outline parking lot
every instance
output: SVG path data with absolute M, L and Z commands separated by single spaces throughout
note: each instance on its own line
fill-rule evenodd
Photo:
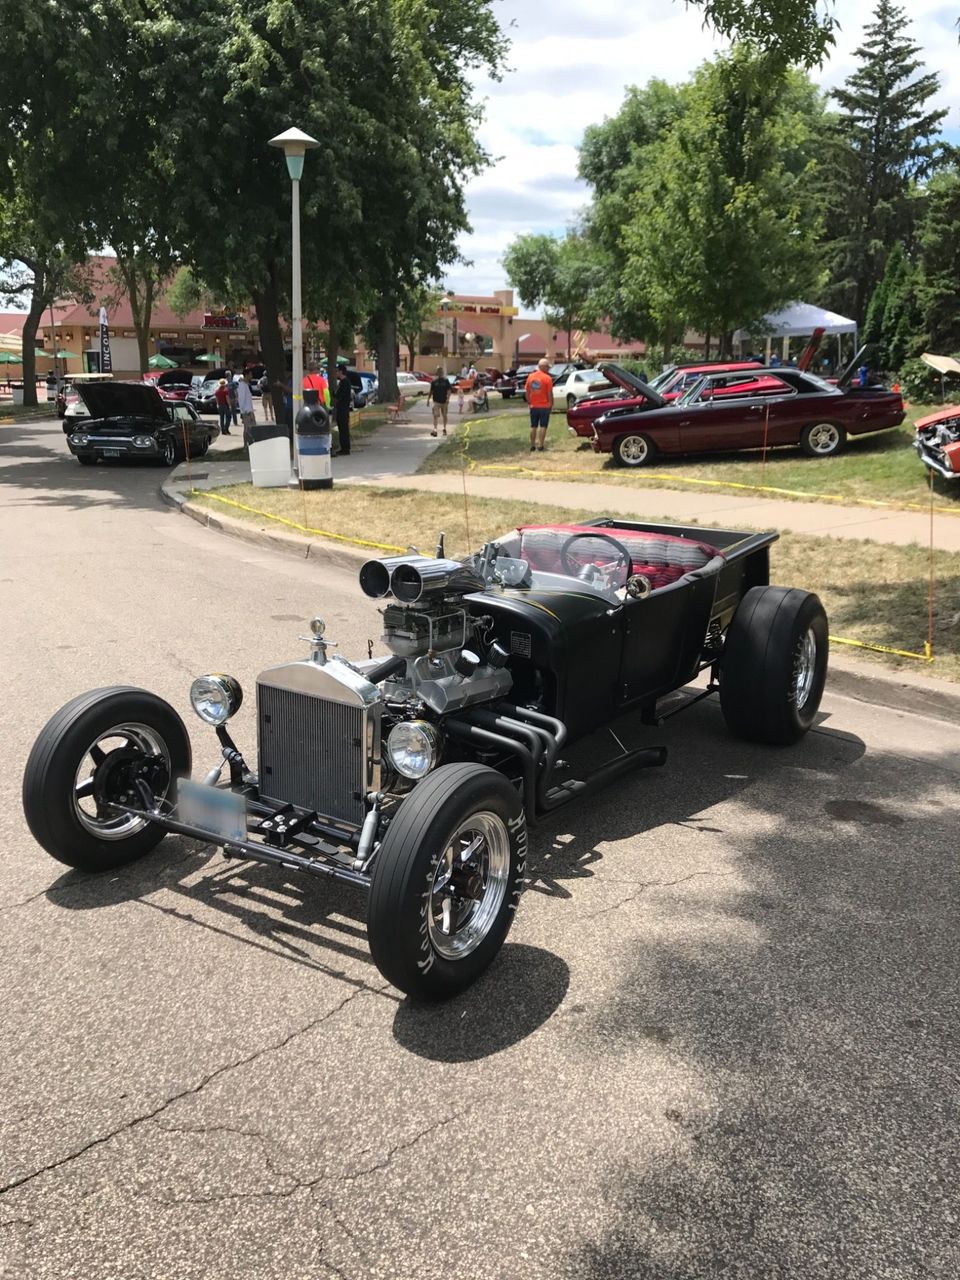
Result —
M 38 728 L 63 701 L 86 688 L 125 683 L 148 686 L 187 714 L 190 679 L 207 669 L 234 672 L 250 694 L 259 669 L 303 652 L 307 620 L 319 612 L 344 654 L 364 652 L 380 620 L 351 575 L 244 544 L 195 525 L 159 502 L 159 469 L 75 465 L 55 421 L 8 429 L 0 473 L 0 650 L 6 695 L 0 710 L 3 957 L 0 1232 L 3 1277 L 353 1278 L 756 1277 L 946 1277 L 957 1273 L 957 835 L 960 727 L 826 693 L 820 725 L 794 750 L 735 743 L 709 702 L 655 730 L 630 723 L 622 731 L 669 748 L 667 767 L 637 774 L 533 831 L 527 890 L 503 955 L 478 985 L 446 1006 L 416 1007 L 383 982 L 367 955 L 360 893 L 225 858 L 198 842 L 171 837 L 140 863 L 104 877 L 83 877 L 49 860 L 29 838 L 18 805 L 22 766 Z M 214 736 L 189 716 L 197 770 L 217 761 Z M 237 740 L 253 746 L 253 696 L 237 718 Z

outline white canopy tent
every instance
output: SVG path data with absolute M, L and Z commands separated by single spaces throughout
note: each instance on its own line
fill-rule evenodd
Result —
M 840 335 L 853 334 L 856 348 L 857 322 L 821 307 L 797 301 L 789 304 L 777 312 L 766 315 L 760 323 L 758 336 L 766 336 L 766 355 L 769 362 L 772 341 L 779 338 L 783 340 L 783 352 L 785 358 L 790 337 L 810 337 L 816 329 L 822 329 L 825 335 L 836 335 L 838 340 L 838 354 Z M 735 332 L 734 339 L 740 347 L 751 335 L 750 330 L 742 329 Z

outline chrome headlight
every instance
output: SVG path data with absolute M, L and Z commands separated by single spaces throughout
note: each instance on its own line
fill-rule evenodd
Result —
M 144 435 L 135 435 L 132 442 L 135 447 L 142 448 L 149 448 L 155 444 L 153 437 Z
M 400 721 L 391 731 L 387 740 L 387 753 L 392 764 L 403 777 L 416 780 L 422 778 L 435 767 L 440 753 L 440 737 L 434 726 L 426 721 Z
M 79 433 L 75 433 L 71 435 L 70 439 L 72 443 L 80 447 L 86 446 L 89 442 L 89 437 L 87 434 Z
M 242 690 L 238 681 L 227 675 L 217 673 L 201 676 L 194 680 L 190 689 L 190 700 L 196 714 L 206 723 L 216 726 L 222 725 L 238 711 L 242 703 Z

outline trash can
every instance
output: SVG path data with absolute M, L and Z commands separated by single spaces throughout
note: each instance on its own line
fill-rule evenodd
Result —
M 327 489 L 333 486 L 331 467 L 331 430 L 329 414 L 322 405 L 305 406 L 298 413 L 296 423 L 296 438 L 299 480 L 304 489 Z
M 250 460 L 252 484 L 256 487 L 285 487 L 290 483 L 291 475 L 290 437 L 288 429 L 283 423 L 256 423 L 249 431 L 248 451 Z
M 23 406 L 24 402 L 24 384 L 21 382 L 11 382 L 12 402 L 14 406 Z

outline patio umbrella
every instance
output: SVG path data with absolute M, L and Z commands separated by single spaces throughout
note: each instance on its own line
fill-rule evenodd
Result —
M 193 363 L 197 363 L 216 364 L 221 362 L 221 356 L 213 353 L 205 353 L 196 357 Z
M 4 351 L 0 351 L 0 364 L 22 364 L 22 357 Z
M 160 353 L 150 356 L 148 362 L 148 366 L 152 369 L 172 369 L 177 367 L 177 362 L 172 360 Z
M 79 354 L 66 350 L 58 350 L 55 354 L 57 358 L 79 358 Z M 49 355 L 52 353 L 46 352 L 42 353 Z

